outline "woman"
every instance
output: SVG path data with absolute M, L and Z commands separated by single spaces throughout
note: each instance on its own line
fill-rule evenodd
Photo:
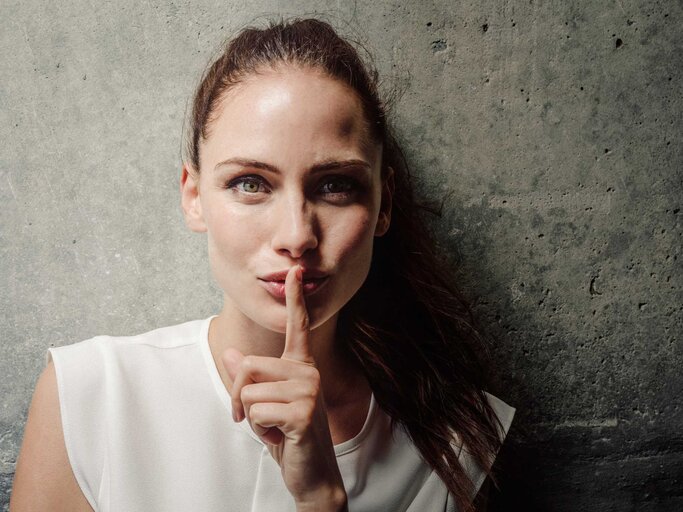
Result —
M 241 31 L 207 71 L 196 93 L 181 184 L 182 207 L 188 228 L 207 234 L 211 269 L 224 294 L 224 307 L 218 315 L 129 337 L 100 337 L 48 351 L 50 360 L 35 389 L 15 478 L 12 510 L 199 510 L 405 510 L 418 511 L 468 509 L 492 464 L 515 410 L 483 391 L 482 345 L 463 301 L 445 278 L 414 201 L 408 171 L 387 124 L 374 73 L 368 72 L 353 47 L 324 22 L 308 19 Z

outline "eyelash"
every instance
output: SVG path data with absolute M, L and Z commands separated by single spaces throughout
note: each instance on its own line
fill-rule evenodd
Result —
M 346 198 L 360 191 L 362 187 L 360 183 L 355 179 L 347 176 L 339 175 L 332 175 L 327 176 L 321 188 L 332 183 L 342 183 L 346 190 L 339 192 L 328 192 L 327 194 L 335 196 L 339 196 Z M 246 183 L 256 184 L 258 186 L 264 185 L 265 180 L 261 177 L 257 175 L 245 175 L 234 179 L 228 182 L 225 186 L 226 189 L 230 189 L 246 195 L 254 195 L 259 192 L 248 192 L 238 189 L 239 185 Z

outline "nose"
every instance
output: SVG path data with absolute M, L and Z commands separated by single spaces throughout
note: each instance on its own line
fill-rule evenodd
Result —
M 274 223 L 275 228 L 272 243 L 273 249 L 279 253 L 286 253 L 292 258 L 298 259 L 308 250 L 318 247 L 317 224 L 314 208 L 302 194 L 291 194 L 282 197 L 280 208 L 276 209 Z

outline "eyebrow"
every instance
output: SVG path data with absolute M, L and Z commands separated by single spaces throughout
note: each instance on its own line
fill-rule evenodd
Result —
M 357 159 L 339 160 L 330 159 L 319 163 L 311 167 L 311 173 L 315 173 L 335 169 L 340 169 L 352 167 L 362 167 L 371 171 L 371 165 L 366 161 Z M 279 174 L 283 173 L 279 168 L 273 165 L 256 160 L 234 157 L 222 161 L 217 164 L 214 169 L 215 171 L 224 166 L 235 165 L 254 168 Z

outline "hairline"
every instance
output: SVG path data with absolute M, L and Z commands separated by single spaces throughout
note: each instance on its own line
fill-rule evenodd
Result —
M 362 142 L 362 149 L 368 153 L 374 152 L 372 146 L 379 146 L 380 154 L 380 170 L 383 166 L 382 158 L 384 142 L 381 135 L 376 135 L 373 130 L 365 108 L 362 96 L 350 84 L 329 72 L 320 64 L 303 61 L 296 59 L 282 59 L 272 62 L 265 62 L 247 71 L 240 72 L 232 77 L 230 83 L 219 87 L 219 91 L 215 100 L 215 107 L 209 111 L 199 134 L 197 149 L 197 163 L 201 166 L 199 147 L 211 136 L 211 126 L 222 113 L 223 105 L 233 89 L 239 89 L 241 85 L 247 84 L 265 75 L 282 73 L 289 69 L 299 71 L 312 71 L 322 77 L 328 78 L 341 84 L 354 95 L 362 112 L 363 123 L 366 134 Z M 196 169 L 197 174 L 201 171 Z

